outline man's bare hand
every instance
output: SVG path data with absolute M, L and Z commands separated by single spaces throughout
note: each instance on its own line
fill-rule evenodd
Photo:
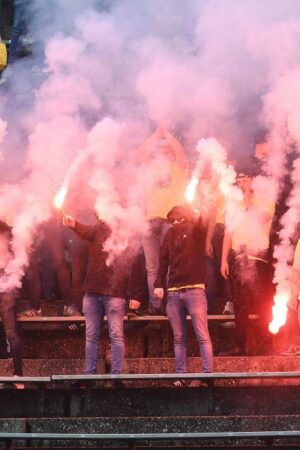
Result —
M 130 299 L 129 302 L 129 308 L 133 310 L 137 310 L 141 305 L 141 302 L 138 300 L 134 299 Z
M 154 292 L 155 297 L 161 300 L 163 299 L 164 295 L 164 289 L 162 288 L 156 288 L 155 287 Z
M 63 216 L 63 225 L 64 225 L 72 229 L 73 228 L 75 227 L 76 222 L 74 218 L 72 216 L 66 215 L 67 216 Z
M 206 253 L 211 259 L 213 256 L 213 246 L 211 242 L 209 243 L 207 243 L 206 246 Z
M 227 260 L 226 262 L 222 262 L 221 268 L 221 272 L 222 276 L 226 279 L 228 279 L 229 275 L 229 266 Z

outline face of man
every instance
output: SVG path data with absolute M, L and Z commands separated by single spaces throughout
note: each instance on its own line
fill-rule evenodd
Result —
M 258 143 L 255 145 L 254 154 L 255 152 L 255 157 L 260 160 L 263 160 L 268 157 L 268 156 L 270 152 L 270 144 L 267 142 L 263 142 L 265 143 Z
M 240 176 L 242 177 L 237 177 L 236 181 L 236 185 L 244 192 L 245 192 L 251 189 L 252 179 L 252 177 L 246 176 Z

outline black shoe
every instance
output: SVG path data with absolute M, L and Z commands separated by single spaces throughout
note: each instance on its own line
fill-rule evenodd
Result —
M 149 305 L 147 309 L 143 310 L 142 314 L 145 315 L 162 315 L 161 310 L 160 308 L 156 308 L 151 305 Z
M 112 383 L 112 387 L 115 388 L 125 388 L 125 385 L 123 381 L 119 380 L 114 380 Z
M 140 314 L 137 310 L 129 309 L 126 314 L 128 318 L 139 316 Z
M 217 355 L 220 356 L 246 356 L 246 351 L 238 347 L 236 347 L 229 350 L 230 351 L 221 352 Z

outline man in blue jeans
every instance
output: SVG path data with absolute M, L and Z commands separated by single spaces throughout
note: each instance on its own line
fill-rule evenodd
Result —
M 99 349 L 99 340 L 103 324 L 104 315 L 107 315 L 109 335 L 111 341 L 112 357 L 111 374 L 118 374 L 122 372 L 125 352 L 123 322 L 125 310 L 125 300 L 127 296 L 129 285 L 131 263 L 131 257 L 124 252 L 118 257 L 108 266 L 106 260 L 108 255 L 103 248 L 105 242 L 109 236 L 111 231 L 108 225 L 100 219 L 96 225 L 85 225 L 78 223 L 72 216 L 64 216 L 64 224 L 69 227 L 79 236 L 88 241 L 88 265 L 86 278 L 83 287 L 85 294 L 83 300 L 83 311 L 86 321 L 86 363 L 85 374 L 95 374 L 97 371 L 97 364 Z M 136 295 L 132 298 L 139 298 Z
M 167 217 L 172 226 L 167 232 L 162 245 L 158 274 L 155 284 L 155 295 L 162 300 L 164 293 L 163 288 L 166 276 L 168 275 L 167 286 L 167 314 L 173 330 L 176 366 L 176 373 L 187 373 L 187 326 L 186 317 L 188 313 L 191 317 L 192 323 L 200 349 L 202 368 L 202 372 L 213 372 L 213 351 L 208 329 L 207 316 L 207 302 L 205 292 L 205 229 L 202 224 L 201 218 L 195 219 L 189 207 L 183 206 L 177 206 L 172 208 Z M 175 386 L 182 386 L 182 381 L 175 381 Z

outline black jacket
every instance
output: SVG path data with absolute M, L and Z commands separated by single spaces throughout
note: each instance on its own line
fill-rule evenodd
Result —
M 167 287 L 172 288 L 205 283 L 205 243 L 206 231 L 202 224 L 201 220 L 196 221 L 189 221 L 172 226 L 167 232 L 164 239 L 160 255 L 160 260 L 158 274 L 155 283 L 155 287 L 163 287 L 165 279 L 168 273 L 168 278 Z
M 88 251 L 88 265 L 86 278 L 82 289 L 86 292 L 115 297 L 124 298 L 128 297 L 137 299 L 141 296 L 142 286 L 142 280 L 137 273 L 134 279 L 130 278 L 131 270 L 134 260 L 135 254 L 128 249 L 120 254 L 108 267 L 106 261 L 108 254 L 104 250 L 103 246 L 111 232 L 109 227 L 104 221 L 100 221 L 95 225 L 84 225 L 76 222 L 74 232 L 79 236 L 89 242 Z

